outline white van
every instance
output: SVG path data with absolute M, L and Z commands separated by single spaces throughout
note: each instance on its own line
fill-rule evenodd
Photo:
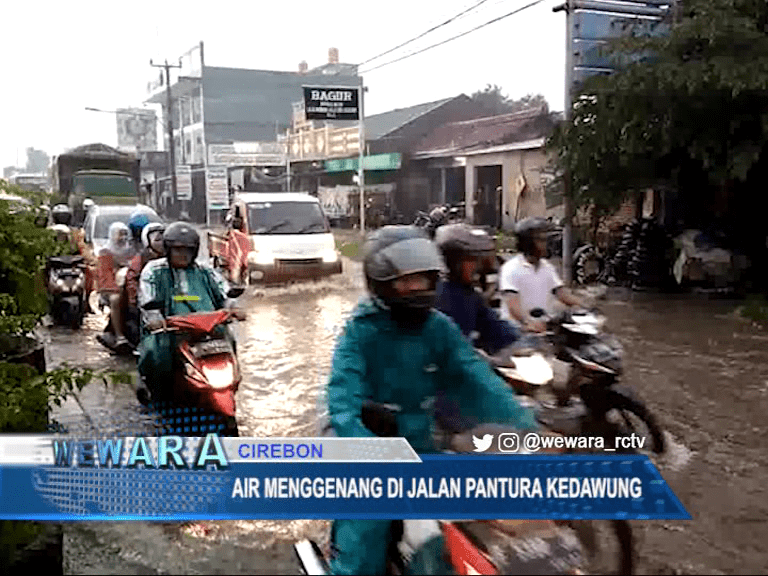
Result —
M 305 193 L 240 193 L 235 196 L 227 218 L 230 228 L 234 222 L 251 239 L 251 250 L 247 257 L 250 282 L 272 283 L 296 279 L 315 278 L 342 273 L 342 265 L 328 221 L 317 198 Z

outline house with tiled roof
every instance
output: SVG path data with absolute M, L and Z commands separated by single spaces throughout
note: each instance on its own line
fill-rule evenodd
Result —
M 508 228 L 521 218 L 533 215 L 545 215 L 554 202 L 550 198 L 549 207 L 545 193 L 548 159 L 545 148 L 546 141 L 559 120 L 558 115 L 549 113 L 544 107 L 517 112 L 445 123 L 436 127 L 412 147 L 410 156 L 414 180 L 429 181 L 428 190 L 417 190 L 411 185 L 412 196 L 410 203 L 421 202 L 424 210 L 434 203 L 466 201 L 467 219 L 479 225 Z

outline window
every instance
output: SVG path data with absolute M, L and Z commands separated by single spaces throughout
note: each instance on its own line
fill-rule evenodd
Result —
M 319 203 L 314 202 L 260 202 L 247 204 L 249 228 L 252 234 L 289 234 L 326 233 L 330 230 Z

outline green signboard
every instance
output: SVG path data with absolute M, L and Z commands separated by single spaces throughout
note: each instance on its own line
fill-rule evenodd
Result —
M 364 157 L 364 161 L 363 166 L 365 171 L 384 170 L 398 170 L 401 166 L 401 154 L 397 153 L 391 153 L 389 154 L 381 154 Z M 359 167 L 359 158 L 349 158 L 345 159 L 325 160 L 325 168 L 326 172 L 333 172 L 358 171 Z

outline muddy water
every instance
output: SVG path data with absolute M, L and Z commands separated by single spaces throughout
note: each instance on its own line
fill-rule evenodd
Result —
M 640 573 L 696 573 L 767 572 L 768 500 L 764 484 L 768 471 L 767 452 L 757 442 L 766 436 L 765 416 L 768 399 L 768 337 L 730 315 L 733 304 L 632 295 L 631 300 L 613 299 L 602 303 L 611 327 L 627 347 L 627 379 L 646 400 L 669 434 L 670 453 L 657 461 L 663 475 L 695 519 L 691 522 L 635 523 L 639 541 Z M 285 287 L 252 289 L 241 299 L 250 316 L 238 327 L 239 353 L 245 375 L 237 399 L 240 434 L 250 436 L 314 436 L 317 393 L 328 374 L 335 330 L 363 293 L 360 265 L 345 259 L 345 273 L 338 278 Z M 66 572 L 71 574 L 234 573 L 299 573 L 290 544 L 303 535 L 322 541 L 327 538 L 327 523 L 318 521 L 237 521 L 180 525 L 155 523 L 93 523 L 68 525 L 65 534 Z M 99 428 L 131 428 L 144 423 L 130 386 L 96 384 L 87 387 L 76 401 L 70 400 L 60 412 L 60 420 Z M 82 332 L 51 328 L 50 363 L 68 362 L 124 370 L 131 370 L 133 363 L 110 356 L 94 339 L 104 322 L 104 316 L 90 316 Z M 92 420 L 83 424 L 85 411 Z

